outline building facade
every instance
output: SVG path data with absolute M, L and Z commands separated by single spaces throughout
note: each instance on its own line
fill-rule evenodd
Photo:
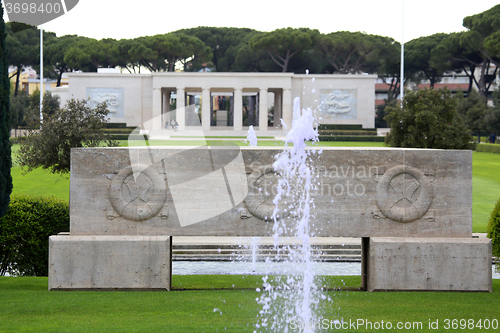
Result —
M 133 74 L 107 73 L 69 73 L 69 86 L 52 89 L 53 93 L 60 96 L 62 106 L 69 98 L 88 99 L 91 104 L 107 102 L 111 122 L 125 123 L 129 126 L 139 126 L 146 131 L 163 131 L 173 119 L 178 125 L 179 130 L 200 127 L 204 132 L 211 131 L 218 135 L 244 135 L 252 124 L 259 134 L 279 135 L 285 128 L 291 126 L 293 118 L 299 116 L 300 110 L 307 108 L 314 110 L 319 124 L 352 124 L 361 125 L 365 128 L 374 128 L 375 79 L 377 75 L 299 75 L 290 73 L 169 73 Z M 294 102 L 295 98 L 300 98 L 299 110 L 294 110 Z

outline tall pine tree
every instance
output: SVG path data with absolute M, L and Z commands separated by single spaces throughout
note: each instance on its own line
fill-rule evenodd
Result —
M 8 75 L 8 68 L 6 44 L 6 37 L 5 24 L 3 18 L 4 10 L 2 5 L 0 2 L 0 217 L 6 214 L 9 203 L 12 190 L 11 163 L 11 148 L 9 140 L 10 132 L 10 83 Z

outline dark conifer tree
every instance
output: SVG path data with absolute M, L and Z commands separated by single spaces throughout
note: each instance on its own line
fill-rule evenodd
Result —
M 10 133 L 10 83 L 8 75 L 8 64 L 6 56 L 6 37 L 5 24 L 3 18 L 4 11 L 2 3 L 0 5 L 0 217 L 6 214 L 9 203 L 12 190 L 11 163 L 11 149 L 9 139 Z

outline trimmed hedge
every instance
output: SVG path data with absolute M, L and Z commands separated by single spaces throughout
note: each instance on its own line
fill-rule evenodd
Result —
M 130 134 L 136 128 L 106 128 L 105 130 L 104 128 L 104 133 L 107 134 Z
M 356 130 L 358 131 L 350 130 L 319 130 L 319 135 L 336 135 L 357 136 L 376 136 L 378 131 L 374 130 Z
M 54 235 L 60 232 L 69 231 L 70 220 L 69 215 L 69 204 L 65 201 L 53 198 L 24 195 L 12 195 L 7 213 L 4 217 L 0 218 L 0 275 L 5 275 L 7 272 L 12 275 L 33 276 L 48 276 L 48 250 L 49 244 L 48 239 L 50 235 Z
M 113 134 L 109 135 L 111 140 L 128 140 L 129 138 L 129 134 Z M 147 135 L 143 135 L 145 140 L 148 140 L 148 136 Z M 134 135 L 134 139 L 137 139 L 136 135 L 135 137 Z
M 327 136 L 321 135 L 318 137 L 320 142 L 321 141 L 343 141 L 352 142 L 356 141 L 375 142 L 384 142 L 385 138 L 386 137 L 378 136 Z
M 127 128 L 126 123 L 106 123 L 106 124 L 105 128 L 109 129 L 114 128 Z
M 344 125 L 326 124 L 322 124 L 317 128 L 320 130 L 363 130 L 362 125 Z
M 479 152 L 487 152 L 500 154 L 500 145 L 494 144 L 481 143 L 476 145 L 476 151 Z
M 500 259 L 500 198 L 492 212 L 488 224 L 487 231 L 487 235 L 492 241 L 492 255 Z M 500 261 L 497 264 L 497 271 L 500 271 Z

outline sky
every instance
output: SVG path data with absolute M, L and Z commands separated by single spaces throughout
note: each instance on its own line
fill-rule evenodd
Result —
M 76 6 L 66 14 L 42 26 L 44 30 L 55 32 L 58 36 L 72 34 L 99 39 L 106 38 L 125 39 L 171 32 L 179 29 L 206 26 L 251 28 L 262 31 L 271 31 L 275 29 L 289 27 L 297 28 L 302 27 L 317 29 L 322 33 L 327 33 L 344 30 L 353 32 L 358 31 L 389 37 L 405 42 L 422 36 L 426 36 L 441 32 L 450 33 L 464 30 L 462 23 L 464 17 L 482 12 L 500 3 L 500 1 L 482 0 L 472 2 L 441 0 L 308 0 L 302 2 L 278 0 L 211 0 L 168 1 L 162 0 L 80 0 Z M 404 11 L 404 25 L 401 23 Z

